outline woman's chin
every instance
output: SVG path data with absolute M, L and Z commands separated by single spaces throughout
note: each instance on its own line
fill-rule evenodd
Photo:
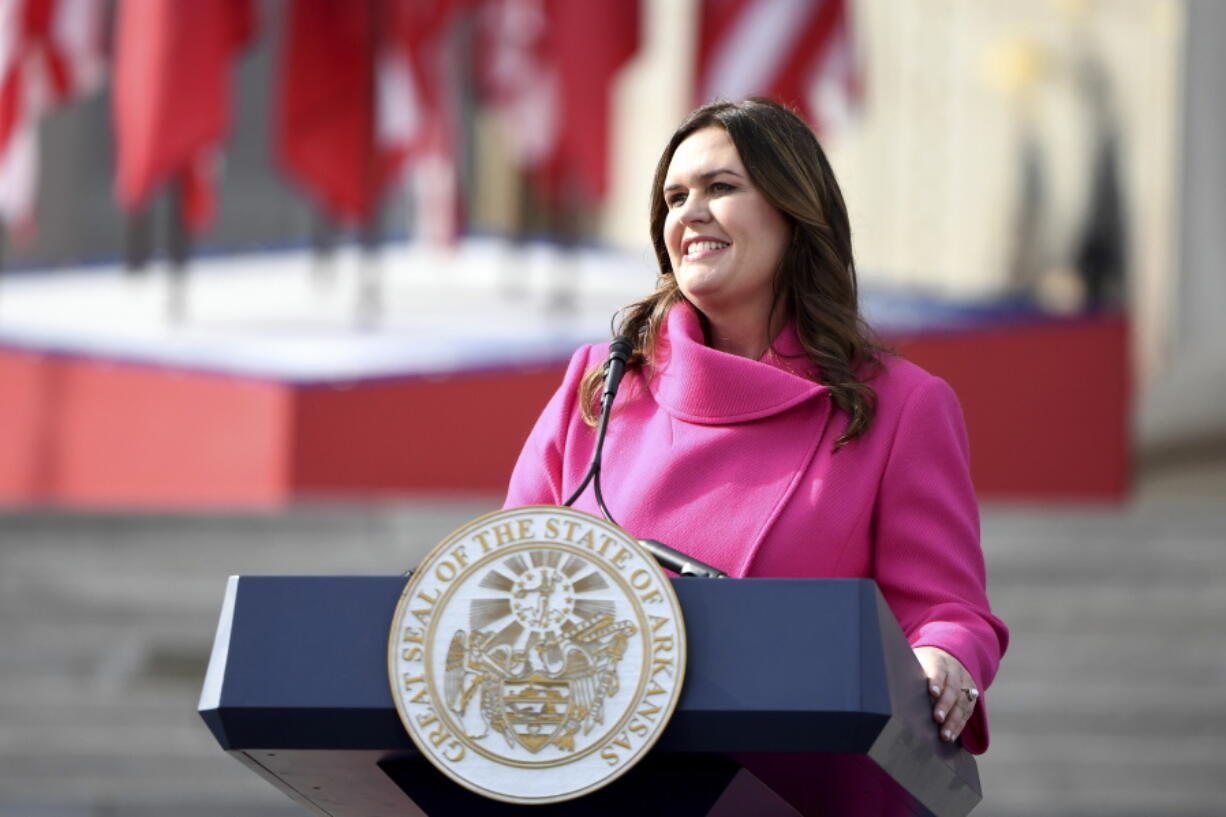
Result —
M 722 301 L 729 301 L 732 297 L 731 288 L 721 276 L 702 273 L 697 273 L 679 279 L 680 288 L 687 299 L 697 306 L 705 303 L 711 306 L 715 306 Z
M 715 294 L 709 291 L 695 290 L 687 290 L 683 289 L 683 293 L 688 301 L 700 312 L 707 316 L 713 311 L 719 311 L 719 301 Z

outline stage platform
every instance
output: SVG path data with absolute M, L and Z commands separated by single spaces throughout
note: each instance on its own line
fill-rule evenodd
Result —
M 515 245 L 473 238 L 449 252 L 415 246 L 385 247 L 374 258 L 344 248 L 324 267 L 303 250 L 197 259 L 189 269 L 181 321 L 167 319 L 172 275 L 161 267 L 133 275 L 107 266 L 0 275 L 0 504 L 11 507 L 269 509 L 314 500 L 369 501 L 428 492 L 476 494 L 500 493 L 524 438 L 561 376 L 570 353 L 580 343 L 607 339 L 611 314 L 649 289 L 654 278 L 650 259 L 594 249 L 563 250 L 548 244 Z M 1055 319 L 1003 304 L 956 303 L 909 294 L 868 291 L 865 309 L 887 340 L 909 358 L 951 382 L 962 401 L 971 438 L 974 477 L 981 497 L 1118 501 L 1130 486 L 1130 394 L 1126 320 L 1115 314 Z M 381 281 L 379 304 L 368 300 L 373 280 Z

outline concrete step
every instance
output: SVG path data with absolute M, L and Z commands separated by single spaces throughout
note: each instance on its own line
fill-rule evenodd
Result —
M 1160 679 L 1126 682 L 1115 680 L 1072 682 L 1059 689 L 1045 678 L 1026 682 L 1013 680 L 993 688 L 987 697 L 992 729 L 1013 737 L 1042 738 L 1047 734 L 1075 732 L 1094 736 L 1127 738 L 1136 736 L 1143 720 L 1146 737 L 1163 738 L 1185 736 L 1226 736 L 1226 695 L 1221 684 L 1212 682 L 1184 683 L 1175 688 Z
M 1079 633 L 1088 636 L 1125 632 L 1140 637 L 1190 634 L 1223 634 L 1222 622 L 1226 622 L 1226 599 L 1221 580 L 1205 573 L 1183 584 L 1175 581 L 1158 580 L 1151 584 L 1138 584 L 1105 575 L 1094 586 L 1026 587 L 1003 581 L 996 581 L 989 591 L 994 611 L 1012 627 L 1027 633 Z
M 1000 683 L 1042 681 L 1059 690 L 1083 681 L 1126 684 L 1133 680 L 1146 682 L 1156 679 L 1175 687 L 1205 683 L 1226 685 L 1226 637 L 1220 632 L 1141 635 L 1125 632 L 1086 635 L 1084 631 L 1065 631 L 1035 632 L 1023 630 L 1016 632 L 1000 670 Z M 1055 665 L 1066 680 L 1063 684 L 1050 677 Z
M 1051 731 L 1032 740 L 995 739 L 992 749 L 980 762 L 980 774 L 985 793 L 984 805 L 974 814 L 997 815 L 1111 815 L 1115 817 L 1170 815 L 1201 817 L 1221 813 L 1223 766 L 1220 755 L 1226 746 L 1220 736 L 1091 736 L 1082 731 Z

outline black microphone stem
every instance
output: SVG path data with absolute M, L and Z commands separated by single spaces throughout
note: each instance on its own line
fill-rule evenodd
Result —
M 611 398 L 602 401 L 602 408 L 598 423 L 593 457 L 586 475 L 574 492 L 563 504 L 567 507 L 571 506 L 583 492 L 589 483 L 595 479 L 596 493 L 599 505 L 606 518 L 611 522 L 616 525 L 605 508 L 599 489 L 599 477 L 602 461 L 602 451 L 612 402 Z

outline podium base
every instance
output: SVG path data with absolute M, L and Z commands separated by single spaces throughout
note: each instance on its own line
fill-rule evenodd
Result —
M 703 817 L 711 812 L 740 770 L 737 763 L 720 755 L 668 754 L 648 757 L 610 784 L 581 798 L 560 803 L 524 805 L 490 800 L 457 785 L 421 756 L 384 760 L 378 765 L 421 810 L 428 814 L 479 814 L 485 817 L 559 817 L 582 814 L 586 817 L 624 817 L 629 814 L 644 817 Z
M 711 754 L 655 754 L 649 756 L 610 785 L 576 800 L 544 805 L 520 805 L 489 800 L 455 784 L 420 755 L 381 760 L 378 767 L 426 814 L 471 814 L 486 817 L 626 817 L 747 817 L 848 817 L 855 814 L 877 817 L 930 817 L 930 813 L 867 757 L 837 754 L 765 754 L 730 757 Z

